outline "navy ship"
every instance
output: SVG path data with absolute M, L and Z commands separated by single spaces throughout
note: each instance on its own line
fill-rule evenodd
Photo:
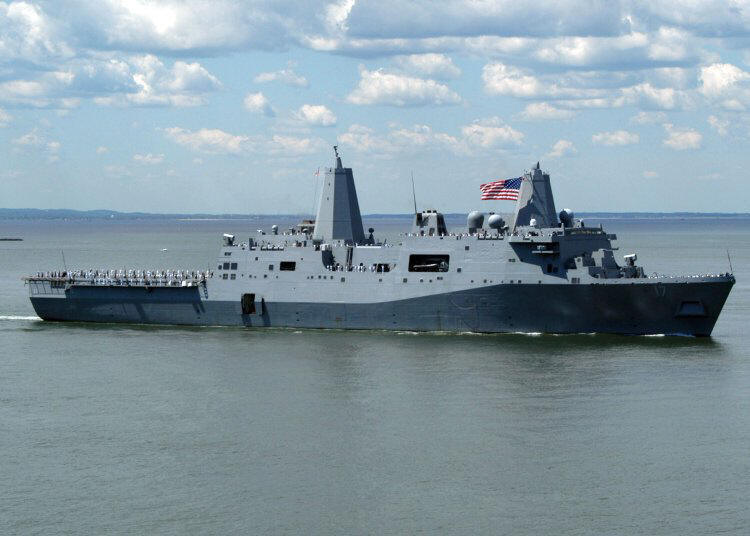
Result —
M 326 170 L 315 219 L 279 234 L 277 226 L 244 238 L 226 233 L 211 271 L 90 270 L 43 272 L 24 278 L 37 316 L 50 321 L 109 322 L 152 324 L 395 330 L 497 333 L 502 332 L 658 334 L 710 335 L 735 281 L 733 274 L 677 276 L 647 275 L 632 253 L 618 263 L 613 242 L 617 238 L 600 227 L 588 227 L 569 210 L 556 211 L 549 175 L 536 166 L 519 179 L 515 211 L 507 222 L 498 214 L 469 213 L 466 229 L 449 230 L 442 214 L 434 210 L 416 211 L 410 232 L 404 233 L 396 244 L 383 241 L 364 231 L 352 169 L 344 167 L 335 146 L 335 166 Z

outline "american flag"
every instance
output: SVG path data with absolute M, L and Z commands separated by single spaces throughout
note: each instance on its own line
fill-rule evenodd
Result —
M 518 200 L 519 192 L 523 178 L 519 176 L 518 178 L 506 179 L 483 184 L 480 187 L 482 200 Z

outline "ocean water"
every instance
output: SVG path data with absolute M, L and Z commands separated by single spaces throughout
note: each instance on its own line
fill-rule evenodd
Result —
M 738 280 L 710 339 L 581 335 L 473 335 L 160 327 L 44 323 L 35 318 L 20 276 L 43 269 L 69 268 L 207 268 L 218 249 L 222 231 L 245 235 L 273 223 L 268 220 L 99 222 L 0 221 L 0 236 L 22 236 L 24 242 L 0 242 L 0 534 L 414 534 L 747 534 L 750 530 L 750 358 L 750 219 L 605 220 L 605 228 L 619 235 L 620 255 L 635 251 L 648 272 L 684 274 L 728 271 L 727 248 Z M 371 224 L 395 241 L 400 222 L 379 220 Z

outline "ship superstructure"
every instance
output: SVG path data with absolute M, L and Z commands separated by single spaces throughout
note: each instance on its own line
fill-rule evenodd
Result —
M 556 211 L 549 177 L 538 164 L 524 175 L 513 217 L 507 222 L 498 214 L 470 213 L 465 230 L 450 231 L 442 214 L 432 209 L 415 213 L 412 228 L 395 243 L 377 240 L 372 229 L 364 232 L 352 170 L 344 167 L 337 152 L 334 167 L 326 170 L 315 219 L 280 234 L 277 227 L 243 238 L 225 233 L 219 253 L 210 271 L 100 271 L 39 273 L 26 278 L 35 312 L 45 320 L 169 324 L 477 332 L 512 332 L 666 334 L 709 336 L 735 280 L 732 274 L 684 276 L 647 276 L 632 254 L 618 264 L 612 242 L 617 238 L 600 227 L 588 227 L 569 210 Z

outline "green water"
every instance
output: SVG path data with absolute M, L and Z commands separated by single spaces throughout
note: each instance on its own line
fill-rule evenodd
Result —
M 205 268 L 216 253 L 222 231 L 246 234 L 272 222 L 0 222 L 0 236 L 22 236 L 25 241 L 0 243 L 0 534 L 191 534 L 195 533 L 394 534 L 429 533 L 474 534 L 747 534 L 750 522 L 750 357 L 746 335 L 750 310 L 750 221 L 611 221 L 605 226 L 620 236 L 621 255 L 635 250 L 648 271 L 678 273 L 727 271 L 727 247 L 738 279 L 711 339 L 606 336 L 440 335 L 402 333 L 184 328 L 44 323 L 35 319 L 20 277 L 25 273 L 62 267 L 62 249 L 68 267 Z M 378 224 L 395 239 L 394 224 Z

